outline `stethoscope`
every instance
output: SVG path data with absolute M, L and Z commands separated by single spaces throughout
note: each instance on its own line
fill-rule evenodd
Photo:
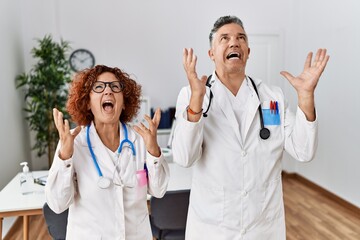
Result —
M 258 110 L 260 118 L 260 122 L 261 128 L 259 134 L 261 139 L 265 140 L 269 138 L 270 136 L 270 130 L 264 126 L 263 113 L 262 115 L 261 103 L 258 108 Z M 208 112 L 210 108 L 213 96 L 213 94 L 211 90 L 212 84 L 211 86 L 210 81 L 212 77 L 212 75 L 210 75 L 207 80 L 206 85 L 210 90 L 209 103 L 206 110 L 203 114 L 203 117 L 207 117 L 208 116 Z M 255 84 L 251 77 L 246 76 L 250 79 L 250 80 L 255 91 L 258 97 L 258 98 L 260 102 L 260 98 Z
M 95 166 L 99 175 L 98 186 L 103 189 L 110 187 L 111 183 L 111 179 L 107 177 L 104 177 L 101 170 L 91 146 L 90 138 L 89 134 L 90 126 L 89 124 L 87 127 L 87 141 L 88 147 L 90 152 Z M 125 124 L 121 122 L 122 126 L 124 130 L 124 134 L 125 138 L 121 141 L 117 151 L 117 159 L 119 159 L 120 154 L 124 145 L 124 144 L 128 143 L 132 151 L 132 155 L 135 157 L 136 154 L 135 149 L 133 144 L 128 138 L 128 133 L 127 128 Z M 116 167 L 115 170 L 116 172 Z

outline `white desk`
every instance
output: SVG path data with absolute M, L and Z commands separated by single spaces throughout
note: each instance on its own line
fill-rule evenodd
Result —
M 44 186 L 34 184 L 35 193 L 27 195 L 22 195 L 20 188 L 20 174 L 17 174 L 3 189 L 0 193 L 0 239 L 2 239 L 2 222 L 5 217 L 19 216 L 23 216 L 23 239 L 27 240 L 29 236 L 29 216 L 34 215 L 42 215 L 42 209 L 44 202 L 45 204 Z M 33 171 L 33 177 L 35 178 L 45 176 L 47 175 L 48 171 Z
M 4 217 L 23 216 L 23 239 L 28 240 L 29 234 L 29 216 L 34 215 L 42 215 L 42 208 L 45 202 L 44 187 L 38 184 L 34 184 L 35 193 L 28 195 L 21 195 L 20 186 L 19 174 L 17 174 L 5 187 L 0 193 L 0 239 L 2 239 L 2 222 Z M 170 177 L 167 191 L 177 190 L 190 189 L 191 185 L 192 173 L 190 168 L 183 168 L 173 162 L 168 163 L 170 171 Z M 47 175 L 49 171 L 33 171 L 33 177 L 36 178 Z M 148 195 L 148 199 L 150 199 L 151 195 Z

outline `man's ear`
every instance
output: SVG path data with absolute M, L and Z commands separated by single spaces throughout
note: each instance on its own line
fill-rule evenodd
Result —
M 248 48 L 248 58 L 249 60 L 250 52 L 250 48 Z
M 214 61 L 214 54 L 212 48 L 208 50 L 208 55 L 210 58 L 210 59 Z

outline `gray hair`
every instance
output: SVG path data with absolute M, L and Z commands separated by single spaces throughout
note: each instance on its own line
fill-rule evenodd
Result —
M 238 17 L 234 16 L 223 16 L 219 18 L 214 24 L 209 35 L 209 37 L 210 47 L 212 44 L 213 36 L 219 29 L 220 28 L 225 25 L 233 23 L 237 24 L 243 28 L 245 32 L 245 30 L 242 22 Z

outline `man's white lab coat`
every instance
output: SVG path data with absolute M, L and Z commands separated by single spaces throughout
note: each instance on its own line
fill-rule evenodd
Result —
M 84 127 L 75 139 L 74 153 L 71 159 L 64 161 L 58 158 L 58 149 L 50 170 L 45 190 L 47 203 L 53 211 L 59 213 L 69 208 L 67 232 L 66 240 L 77 239 L 119 239 L 134 240 L 145 239 L 152 240 L 152 235 L 149 220 L 147 204 L 147 193 L 160 198 L 165 194 L 169 177 L 169 168 L 162 154 L 158 159 L 147 153 L 142 137 L 138 135 L 128 126 L 128 138 L 134 145 L 136 153 L 135 159 L 131 160 L 132 151 L 127 143 L 122 150 L 119 164 L 120 174 L 114 173 L 115 165 L 114 160 L 100 139 L 93 124 L 90 128 L 90 134 L 91 144 L 101 170 L 104 176 L 113 179 L 118 183 L 123 183 L 124 187 L 112 185 L 106 189 L 101 189 L 97 184 L 99 177 L 88 147 L 86 135 L 86 127 Z M 136 170 L 144 169 L 145 159 L 148 170 L 148 184 L 140 187 L 137 181 Z M 119 135 L 124 139 L 122 124 Z
M 213 74 L 211 89 L 214 95 L 208 116 L 195 123 L 187 121 L 186 107 L 188 106 L 191 93 L 189 86 L 183 88 L 179 94 L 176 111 L 176 117 L 177 121 L 172 146 L 174 162 L 186 167 L 193 166 L 193 175 L 189 209 L 187 222 L 186 239 L 191 240 L 205 239 L 228 240 L 246 239 L 261 240 L 281 240 L 286 238 L 281 173 L 281 161 L 284 149 L 296 159 L 303 162 L 310 161 L 314 156 L 317 145 L 317 122 L 308 122 L 299 107 L 295 116 L 289 111 L 282 92 L 279 88 L 268 86 L 259 80 L 254 79 L 260 97 L 260 101 L 251 85 L 251 95 L 247 102 L 247 117 L 245 121 L 245 135 L 241 138 L 238 123 L 228 98 L 225 87 Z M 265 126 L 271 131 L 270 139 L 262 140 L 259 135 L 260 123 L 258 108 L 261 100 L 262 109 L 269 108 L 270 101 L 277 101 L 280 117 L 280 125 Z M 207 92 L 202 109 L 207 109 L 209 101 L 209 92 Z

